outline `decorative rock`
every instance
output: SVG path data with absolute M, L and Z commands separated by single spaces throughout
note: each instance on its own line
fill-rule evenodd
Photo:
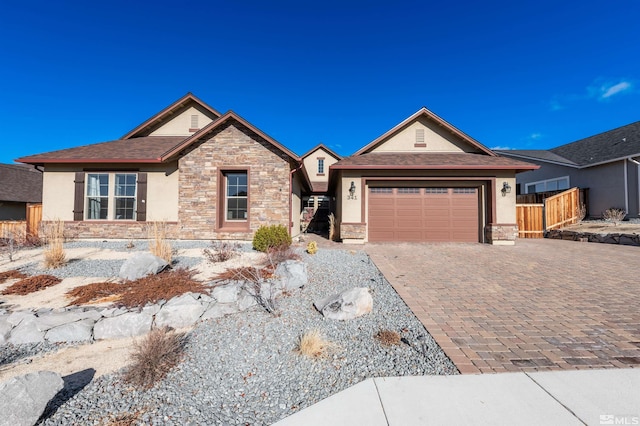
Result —
M 0 318 L 0 345 L 1 345 L 6 343 L 11 331 L 13 327 L 13 325 L 8 322 L 4 316 Z
M 26 317 L 16 326 L 12 329 L 11 334 L 7 342 L 13 344 L 34 343 L 38 343 L 44 341 L 44 332 L 39 330 L 35 315 L 31 317 Z
M 339 320 L 343 320 L 352 319 L 371 312 L 373 301 L 368 289 L 363 287 L 357 287 L 328 297 L 314 303 L 314 306 L 327 318 Z
M 250 294 L 245 290 L 242 290 L 238 299 L 238 301 L 237 305 L 239 310 L 242 311 L 247 309 L 258 304 L 256 300 L 255 297 Z
M 124 308 L 109 308 L 101 311 L 100 312 L 101 316 L 104 317 L 108 318 L 117 316 L 122 315 L 129 312 Z
M 302 287 L 308 283 L 308 276 L 306 263 L 294 260 L 286 260 L 278 265 L 274 274 L 279 278 L 282 283 L 282 287 L 286 290 L 293 290 Z
M 211 295 L 217 302 L 222 303 L 233 303 L 237 301 L 241 288 L 241 283 L 236 281 L 225 285 L 217 286 L 212 290 Z
M 209 307 L 199 319 L 204 320 L 219 318 L 224 316 L 228 314 L 233 314 L 239 312 L 238 306 L 234 303 L 226 304 L 228 303 L 212 303 Z
M 95 340 L 130 337 L 147 333 L 151 330 L 151 326 L 153 321 L 153 315 L 147 312 L 138 313 L 132 312 L 114 317 L 104 318 L 96 323 L 93 332 Z
M 95 321 L 90 319 L 83 320 L 66 324 L 50 329 L 45 335 L 45 339 L 51 342 L 75 342 L 88 341 L 92 340 L 92 332 Z
M 50 400 L 63 388 L 64 382 L 60 375 L 56 373 L 48 371 L 43 371 L 35 373 L 30 373 L 26 375 L 13 378 L 5 382 L 0 384 L 0 412 L 2 415 L 0 418 L 0 425 L 5 426 L 11 426 L 34 425 L 41 416 Z
M 156 304 L 157 305 L 149 305 L 142 308 L 142 312 L 152 316 L 158 313 L 161 308 L 161 306 Z
M 168 262 L 161 258 L 150 253 L 143 252 L 139 252 L 126 259 L 119 272 L 119 277 L 128 280 L 135 280 L 153 274 L 157 274 L 169 266 Z
M 155 316 L 155 327 L 161 327 L 168 326 L 178 328 L 189 326 L 195 323 L 202 315 L 207 307 L 197 301 L 191 293 L 187 293 L 176 297 L 166 303 Z
M 99 320 L 103 317 L 102 316 L 99 311 L 98 311 L 94 309 L 88 309 L 88 310 L 80 312 L 76 312 L 78 316 L 82 319 L 90 319 L 94 320 L 94 322 Z
M 10 314 L 6 320 L 11 324 L 14 326 L 16 326 L 26 318 L 28 318 L 35 319 L 36 317 L 34 313 L 30 311 L 17 311 L 19 312 L 14 312 Z
M 39 330 L 45 332 L 50 329 L 60 326 L 64 324 L 72 323 L 81 319 L 81 316 L 74 312 L 68 311 L 70 312 L 65 312 L 57 313 L 51 312 L 47 314 L 43 314 L 39 316 L 35 320 L 37 324 Z

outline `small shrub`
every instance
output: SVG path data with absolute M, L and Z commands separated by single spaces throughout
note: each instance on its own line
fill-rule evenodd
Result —
M 317 330 L 311 330 L 300 336 L 297 347 L 295 351 L 300 354 L 314 359 L 326 356 L 335 345 L 324 338 L 324 336 Z
M 147 229 L 147 235 L 150 240 L 149 247 L 151 253 L 165 260 L 170 264 L 172 263 L 173 252 L 170 244 L 166 239 L 166 222 L 153 222 Z
M 328 239 L 331 241 L 335 241 L 337 238 L 337 229 L 335 217 L 333 213 L 330 213 L 328 217 L 329 223 L 329 234 Z
M 267 250 L 267 267 L 275 271 L 278 264 L 287 260 L 301 260 L 300 256 L 288 245 L 272 247 Z
M 587 211 L 586 206 L 584 203 L 579 205 L 576 209 L 576 210 L 575 214 L 577 218 L 577 222 L 580 223 L 585 219 Z
M 316 253 L 317 253 L 318 248 L 317 243 L 316 241 L 310 241 L 307 245 L 307 250 L 306 248 L 307 253 L 311 254 L 312 255 Z
M 269 226 L 261 226 L 255 233 L 253 239 L 253 248 L 262 252 L 266 252 L 270 248 L 276 247 L 291 246 L 292 240 L 285 226 L 281 225 L 271 225 Z
M 8 270 L 10 271 L 0 272 L 0 284 L 2 284 L 8 280 L 11 279 L 20 279 L 25 278 L 28 276 L 18 270 Z
M 625 218 L 627 212 L 623 209 L 611 208 L 604 211 L 602 216 L 605 221 L 612 222 L 615 226 Z
M 134 349 L 130 357 L 133 362 L 126 372 L 124 377 L 125 381 L 132 384 L 137 387 L 148 389 L 152 387 L 160 380 L 174 367 L 179 363 L 183 355 L 185 339 L 184 334 L 179 334 L 172 332 L 167 328 L 153 330 L 140 342 L 134 343 Z
M 279 316 L 276 300 L 277 293 L 274 288 L 274 283 L 270 280 L 273 276 L 274 267 L 269 265 L 263 268 L 250 267 L 243 267 L 227 269 L 226 271 L 218 274 L 214 279 L 223 283 L 230 281 L 240 281 L 242 284 L 242 289 L 246 291 L 256 302 L 260 306 L 273 316 Z
M 64 249 L 64 222 L 58 219 L 46 224 L 44 227 L 46 245 L 43 252 L 44 258 L 44 267 L 48 269 L 55 269 L 63 266 L 66 262 L 66 255 Z
M 7 295 L 11 294 L 20 295 L 26 295 L 60 283 L 62 280 L 54 276 L 48 275 L 38 275 L 23 279 L 15 283 L 4 290 L 1 294 Z
M 380 330 L 374 337 L 381 342 L 385 346 L 397 345 L 401 342 L 401 338 L 398 332 L 389 330 Z
M 240 245 L 237 243 L 234 243 L 217 241 L 212 243 L 211 249 L 206 248 L 202 251 L 208 261 L 212 263 L 219 263 L 227 261 L 238 255 L 238 250 L 240 249 Z

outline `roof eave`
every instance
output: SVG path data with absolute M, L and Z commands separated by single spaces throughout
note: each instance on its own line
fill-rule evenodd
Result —
M 322 143 L 320 143 L 299 157 L 303 159 L 307 157 L 314 152 L 319 149 L 323 149 L 324 150 L 330 154 L 335 158 L 340 161 L 343 157 L 339 155 L 330 149 L 325 145 Z
M 502 151 L 498 154 L 511 157 L 520 158 L 532 161 L 539 161 L 552 164 L 564 166 L 578 169 L 582 167 L 574 163 L 566 163 L 535 157 L 523 155 L 508 153 Z
M 532 165 L 448 165 L 334 165 L 330 166 L 330 170 L 514 170 L 523 171 L 540 169 L 539 165 L 530 164 Z
M 119 164 L 120 163 L 124 164 L 141 163 L 160 163 L 164 162 L 160 158 L 152 159 L 147 158 L 141 159 L 122 159 L 104 158 L 96 159 L 92 158 L 64 159 L 54 159 L 56 158 L 41 160 L 43 159 L 32 159 L 28 158 L 21 158 L 14 160 L 22 163 L 35 165 L 54 164 L 77 164 L 81 163 L 88 164 L 113 163 Z

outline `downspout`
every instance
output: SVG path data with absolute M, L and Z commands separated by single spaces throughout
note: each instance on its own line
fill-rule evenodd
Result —
M 629 208 L 628 199 L 628 172 L 627 161 L 624 161 L 624 186 L 625 206 L 625 213 L 627 213 L 627 215 L 629 211 L 628 206 Z
M 289 224 L 288 228 L 289 232 L 289 236 L 292 236 L 292 228 L 293 224 L 292 219 L 292 185 L 293 174 L 301 169 L 304 163 L 300 163 L 298 167 L 290 171 L 289 180 Z
M 633 163 L 636 164 L 637 177 L 638 201 L 638 214 L 640 217 L 640 162 L 631 157 L 626 158 Z

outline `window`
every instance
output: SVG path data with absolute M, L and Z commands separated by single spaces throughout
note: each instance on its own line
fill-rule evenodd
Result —
M 448 188 L 425 188 L 425 194 L 448 194 Z
M 371 187 L 370 190 L 371 193 L 374 194 L 384 193 L 388 194 L 393 192 L 393 188 L 387 188 L 375 187 Z
M 247 172 L 225 172 L 226 188 L 225 200 L 226 206 L 226 221 L 246 221 L 247 217 L 247 203 L 248 199 L 247 182 Z
M 420 188 L 406 188 L 402 187 L 404 188 L 398 188 L 397 192 L 399 193 L 397 194 L 419 194 L 420 192 Z
M 319 158 L 318 161 L 318 174 L 323 174 L 324 172 L 324 160 L 323 158 Z
M 474 194 L 476 193 L 476 189 L 474 188 L 454 188 L 453 191 L 454 194 Z
M 87 173 L 86 200 L 86 219 L 93 220 L 135 220 L 136 193 L 137 183 L 137 175 L 133 173 Z
M 305 208 L 309 208 L 313 209 L 315 206 L 315 198 L 313 197 L 303 197 L 303 207 Z
M 570 183 L 568 175 L 564 177 L 535 182 L 529 183 L 526 184 L 526 193 L 534 193 L 552 191 L 562 190 L 569 189 Z

